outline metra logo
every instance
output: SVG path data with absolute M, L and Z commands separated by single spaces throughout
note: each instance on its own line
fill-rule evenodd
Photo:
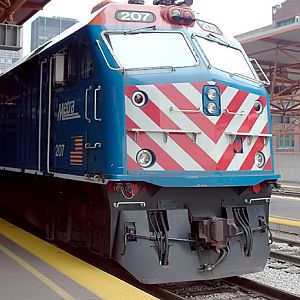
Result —
M 75 101 L 73 100 L 68 100 L 70 101 L 60 103 L 59 106 L 57 116 L 57 121 L 62 121 L 76 119 L 81 118 L 81 117 L 78 112 L 75 112 Z

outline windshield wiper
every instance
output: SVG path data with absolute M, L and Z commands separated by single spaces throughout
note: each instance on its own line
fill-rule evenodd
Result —
M 218 43 L 227 47 L 228 47 L 235 48 L 233 47 L 228 43 L 220 38 L 211 33 L 210 32 L 207 36 L 210 40 L 213 39 Z
M 138 34 L 146 30 L 156 30 L 156 25 L 154 25 L 152 26 L 144 27 L 131 30 L 127 31 L 124 31 L 124 35 L 129 34 Z

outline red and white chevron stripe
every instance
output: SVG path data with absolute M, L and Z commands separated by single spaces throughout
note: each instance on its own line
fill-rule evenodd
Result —
M 255 153 L 259 151 L 263 152 L 267 161 L 264 170 L 271 170 L 270 149 L 270 142 L 266 144 L 260 134 L 269 133 L 267 106 L 260 115 L 253 110 L 253 103 L 258 99 L 266 106 L 266 99 L 255 94 L 218 84 L 221 91 L 222 112 L 226 109 L 231 112 L 238 112 L 245 111 L 244 115 L 223 113 L 217 117 L 210 117 L 202 113 L 202 87 L 208 83 L 177 83 L 175 84 L 165 84 L 130 86 L 125 89 L 127 141 L 128 170 L 143 170 L 136 162 L 136 155 L 141 148 L 151 149 L 156 154 L 156 163 L 146 170 L 156 170 L 215 171 L 260 170 L 254 163 Z M 229 136 L 230 132 L 248 133 L 254 136 L 250 143 L 244 136 L 243 153 L 235 153 Z M 143 107 L 136 107 L 131 100 L 132 93 L 137 90 L 145 91 L 149 97 L 148 103 Z M 171 132 L 178 130 L 190 132 L 200 132 L 194 142 L 192 133 L 185 133 Z M 166 139 L 162 130 L 171 131 Z M 186 110 L 197 110 L 200 106 L 201 112 L 186 112 Z M 141 129 L 137 136 L 131 130 Z

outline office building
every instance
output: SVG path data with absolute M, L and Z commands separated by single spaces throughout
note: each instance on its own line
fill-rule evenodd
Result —
M 76 23 L 78 23 L 76 19 L 65 18 L 59 17 L 39 17 L 34 21 L 32 22 L 31 27 L 31 51 L 43 44 L 54 37 L 58 35 Z

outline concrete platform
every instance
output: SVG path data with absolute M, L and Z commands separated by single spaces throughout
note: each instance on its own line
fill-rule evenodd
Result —
M 270 227 L 272 230 L 289 233 L 300 235 L 300 197 L 294 197 L 286 195 L 281 195 L 273 194 L 272 199 L 270 206 Z M 279 182 L 286 191 L 294 193 L 299 193 L 300 196 L 300 183 L 292 182 Z
M 49 300 L 63 299 L 72 300 L 123 299 L 134 300 L 152 300 L 158 299 L 117 278 L 79 259 L 48 243 L 37 238 L 0 218 L 0 300 L 15 300 L 19 299 L 38 300 L 42 299 Z

